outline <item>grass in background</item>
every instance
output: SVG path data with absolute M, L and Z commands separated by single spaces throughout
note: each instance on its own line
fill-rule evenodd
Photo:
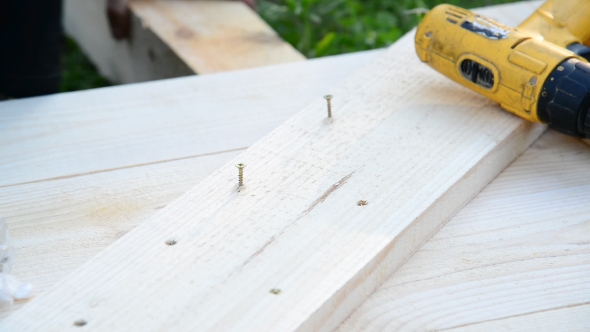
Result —
M 257 0 L 260 15 L 284 39 L 309 58 L 353 52 L 389 46 L 417 24 L 422 15 L 411 10 L 418 8 L 428 9 L 444 2 L 467 8 L 479 7 L 512 2 L 516 0 L 449 0 L 445 1 L 435 0 Z M 95 68 L 72 40 L 67 37 L 63 63 L 62 92 L 95 88 L 111 85 L 108 81 L 100 76 Z
M 515 2 L 515 0 L 449 0 L 445 1 L 429 0 L 258 0 L 260 15 L 287 41 L 307 57 L 311 58 L 385 47 L 393 43 L 403 35 L 417 25 L 423 15 L 411 10 L 419 8 L 429 9 L 441 3 L 448 3 L 467 8 L 480 7 L 504 3 Z
M 111 85 L 109 81 L 102 77 L 94 66 L 82 52 L 78 45 L 69 37 L 64 37 L 64 51 L 62 57 L 62 77 L 61 81 L 60 92 L 64 92 L 82 90 L 103 87 Z

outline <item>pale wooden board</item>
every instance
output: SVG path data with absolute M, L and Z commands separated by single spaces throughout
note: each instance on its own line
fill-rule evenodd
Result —
M 494 320 L 466 326 L 454 328 L 446 331 L 460 332 L 463 331 L 505 331 L 541 332 L 546 331 L 548 332 L 561 331 L 581 332 L 590 330 L 590 305 L 575 305 L 559 308 L 518 316 L 509 317 L 502 319 Z
M 590 189 L 590 148 L 575 139 L 550 131 L 535 143 L 454 217 L 417 252 L 339 328 L 338 332 L 367 331 L 430 331 L 449 330 L 497 331 L 501 330 L 562 331 L 588 330 L 590 326 Z
M 130 83 L 148 81 L 183 76 L 194 75 L 193 70 L 182 61 L 169 46 L 150 30 L 143 27 L 140 20 L 136 15 L 132 15 L 131 30 L 131 39 L 122 41 L 114 40 L 111 35 L 106 14 L 106 6 L 107 0 L 63 0 L 64 12 L 63 25 L 67 34 L 72 37 L 97 68 L 102 75 L 114 83 Z
M 113 140 L 110 147 L 106 143 L 102 153 L 88 153 L 84 162 L 68 163 L 68 177 L 0 188 L 0 215 L 6 218 L 10 226 L 17 257 L 11 273 L 35 286 L 35 297 L 108 245 L 189 189 L 240 152 L 235 145 L 220 145 L 216 153 L 173 161 L 158 161 L 145 165 L 133 165 L 109 171 L 99 169 L 94 173 L 76 176 L 88 172 L 87 165 L 99 164 L 109 151 L 120 149 L 150 156 L 151 152 L 148 148 L 138 148 L 142 140 L 123 142 Z M 88 150 L 96 150 L 96 143 L 87 124 L 105 125 L 99 120 L 105 111 L 113 110 L 112 118 L 109 122 L 112 127 L 120 127 L 138 116 L 134 107 L 127 107 L 130 97 L 154 109 L 154 116 L 143 119 L 142 125 L 148 127 L 160 127 L 161 132 L 172 131 L 184 121 L 184 112 L 169 112 L 171 100 L 176 107 L 194 108 L 194 112 L 218 112 L 218 116 L 213 118 L 201 113 L 199 126 L 206 128 L 224 121 L 231 122 L 243 112 L 261 112 L 256 121 L 261 122 L 255 134 L 260 138 L 274 128 L 266 122 L 282 121 L 318 95 L 318 91 L 326 91 L 344 77 L 365 65 L 383 51 L 371 51 L 310 61 L 298 64 L 276 66 L 271 73 L 266 69 L 249 70 L 246 74 L 235 73 L 224 76 L 226 86 L 239 81 L 243 86 L 241 94 L 220 99 L 213 93 L 203 93 L 187 98 L 191 87 L 205 90 L 209 87 L 216 89 L 219 85 L 211 83 L 211 76 L 137 85 L 133 85 L 34 99 L 12 103 L 0 103 L 0 114 L 4 115 L 4 121 L 18 112 L 27 112 L 27 108 L 18 105 L 34 103 L 46 105 L 31 115 L 18 113 L 20 122 L 29 124 L 21 127 L 7 125 L 7 137 L 15 143 L 29 139 L 37 133 L 46 133 L 41 138 L 51 140 L 61 147 L 74 143 L 69 150 L 72 160 Z M 37 151 L 39 163 L 46 166 L 40 173 L 65 164 L 61 160 L 68 154 L 59 154 L 59 149 Z M 253 125 L 248 120 L 217 129 L 228 136 L 243 134 L 243 129 Z M 29 160 L 12 172 L 27 180 L 26 176 L 49 176 L 45 174 L 34 174 Z M 195 130 L 190 138 L 190 142 L 207 142 L 210 132 Z M 14 307 L 0 305 L 0 317 L 4 317 L 27 302 L 19 300 Z M 101 100 L 99 109 L 88 110 L 83 107 L 85 100 Z M 0 156 L 8 156 L 15 149 L 9 144 L 0 148 Z M 63 127 L 75 133 L 76 142 L 69 142 Z M 261 111 L 270 104 L 277 105 L 274 113 Z M 257 96 L 250 103 L 244 103 L 244 96 Z M 101 128 L 110 134 L 116 134 L 107 127 Z M 188 144 L 181 137 L 176 144 Z M 56 118 L 63 110 L 68 110 L 67 114 Z M 194 106 L 207 104 L 211 107 L 200 108 Z M 42 141 L 33 141 L 30 146 L 38 145 Z M 223 109 L 216 109 L 215 104 L 223 105 Z M 20 150 L 33 155 L 34 151 Z M 2 174 L 9 174 L 8 169 L 4 169 Z M 206 81 L 197 85 L 193 81 Z M 146 139 L 151 135 L 146 131 Z
M 78 319 L 88 320 L 87 328 L 129 330 L 162 329 L 180 330 L 211 329 L 266 330 L 333 329 L 369 296 L 415 250 L 534 140 L 546 128 L 526 123 L 501 110 L 489 101 L 450 82 L 419 62 L 414 53 L 412 35 L 408 35 L 389 49 L 387 54 L 334 90 L 334 121 L 325 121 L 325 100 L 320 98 L 236 159 L 248 163 L 246 186 L 237 192 L 234 166 L 227 164 L 186 194 L 96 256 L 76 272 L 8 318 L 2 328 L 34 331 L 39 328 L 63 330 L 76 329 L 72 322 Z M 356 207 L 358 199 L 368 199 L 369 206 Z M 270 288 L 279 288 L 283 291 L 277 296 L 269 293 Z M 164 242 L 173 239 L 179 242 L 174 246 L 166 246 Z
M 324 95 L 329 88 L 373 58 L 375 54 L 369 52 L 350 56 L 339 56 L 298 63 L 227 73 L 129 85 L 124 88 L 114 87 L 19 100 L 0 102 L 0 131 L 2 135 L 0 142 L 0 188 L 8 186 L 74 176 L 108 170 L 246 148 L 272 130 L 314 98 Z
M 197 73 L 203 74 L 291 62 L 304 61 L 305 57 L 289 44 L 282 40 L 275 31 L 244 3 L 239 1 L 143 0 L 132 0 L 129 5 L 133 11 L 142 21 L 144 25 L 152 30 L 191 68 Z
M 96 254 L 184 193 L 229 160 L 238 155 L 240 150 L 211 155 L 82 176 L 10 187 L 0 189 L 0 214 L 8 220 L 16 256 L 11 272 L 22 281 L 34 285 L 33 298 L 47 290 L 63 277 L 83 264 Z M 4 318 L 27 303 L 28 299 L 16 302 L 13 306 L 0 304 L 0 319 Z

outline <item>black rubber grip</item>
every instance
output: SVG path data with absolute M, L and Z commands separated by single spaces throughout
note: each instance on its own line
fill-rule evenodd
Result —
M 538 104 L 537 112 L 539 119 L 553 129 L 572 136 L 586 138 L 590 137 L 590 88 L 590 64 L 575 58 L 571 58 L 561 63 L 551 74 L 543 85 Z
M 589 61 L 590 61 L 590 47 L 577 43 L 569 44 L 566 48 L 571 51 L 577 55 L 582 57 Z

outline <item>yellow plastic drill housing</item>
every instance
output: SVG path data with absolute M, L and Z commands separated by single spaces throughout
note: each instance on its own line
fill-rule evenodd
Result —
M 517 28 L 517 29 L 531 35 L 536 35 L 552 43 L 562 47 L 567 47 L 576 43 L 590 46 L 590 1 L 586 0 L 548 0 Z
M 544 40 L 516 30 L 461 8 L 449 5 L 439 5 L 429 12 L 418 27 L 415 39 L 415 46 L 419 58 L 438 71 L 456 82 L 486 96 L 500 104 L 502 108 L 516 115 L 533 122 L 542 122 L 537 115 L 537 104 L 542 93 L 542 86 L 554 70 L 559 70 L 559 65 L 569 58 L 578 58 L 574 53 Z

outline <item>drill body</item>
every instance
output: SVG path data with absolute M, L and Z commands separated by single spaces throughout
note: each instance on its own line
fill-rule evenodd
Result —
M 584 0 L 548 0 L 521 24 L 517 29 L 537 38 L 541 38 L 547 41 L 562 47 L 570 49 L 578 49 L 580 45 L 590 46 L 590 1 Z M 590 48 L 585 48 L 583 56 L 587 55 Z
M 461 8 L 448 5 L 439 5 L 428 13 L 418 27 L 415 39 L 415 46 L 419 58 L 441 73 L 460 84 L 486 96 L 500 104 L 502 108 L 529 121 L 545 123 L 563 133 L 577 137 L 590 137 L 590 66 L 584 56 L 590 49 L 586 45 L 590 40 L 590 0 L 572 0 L 567 2 L 569 6 L 556 7 L 555 1 L 549 1 L 518 27 L 514 29 Z M 581 9 L 574 10 L 575 3 L 581 3 Z M 573 12 L 576 16 L 567 16 Z

